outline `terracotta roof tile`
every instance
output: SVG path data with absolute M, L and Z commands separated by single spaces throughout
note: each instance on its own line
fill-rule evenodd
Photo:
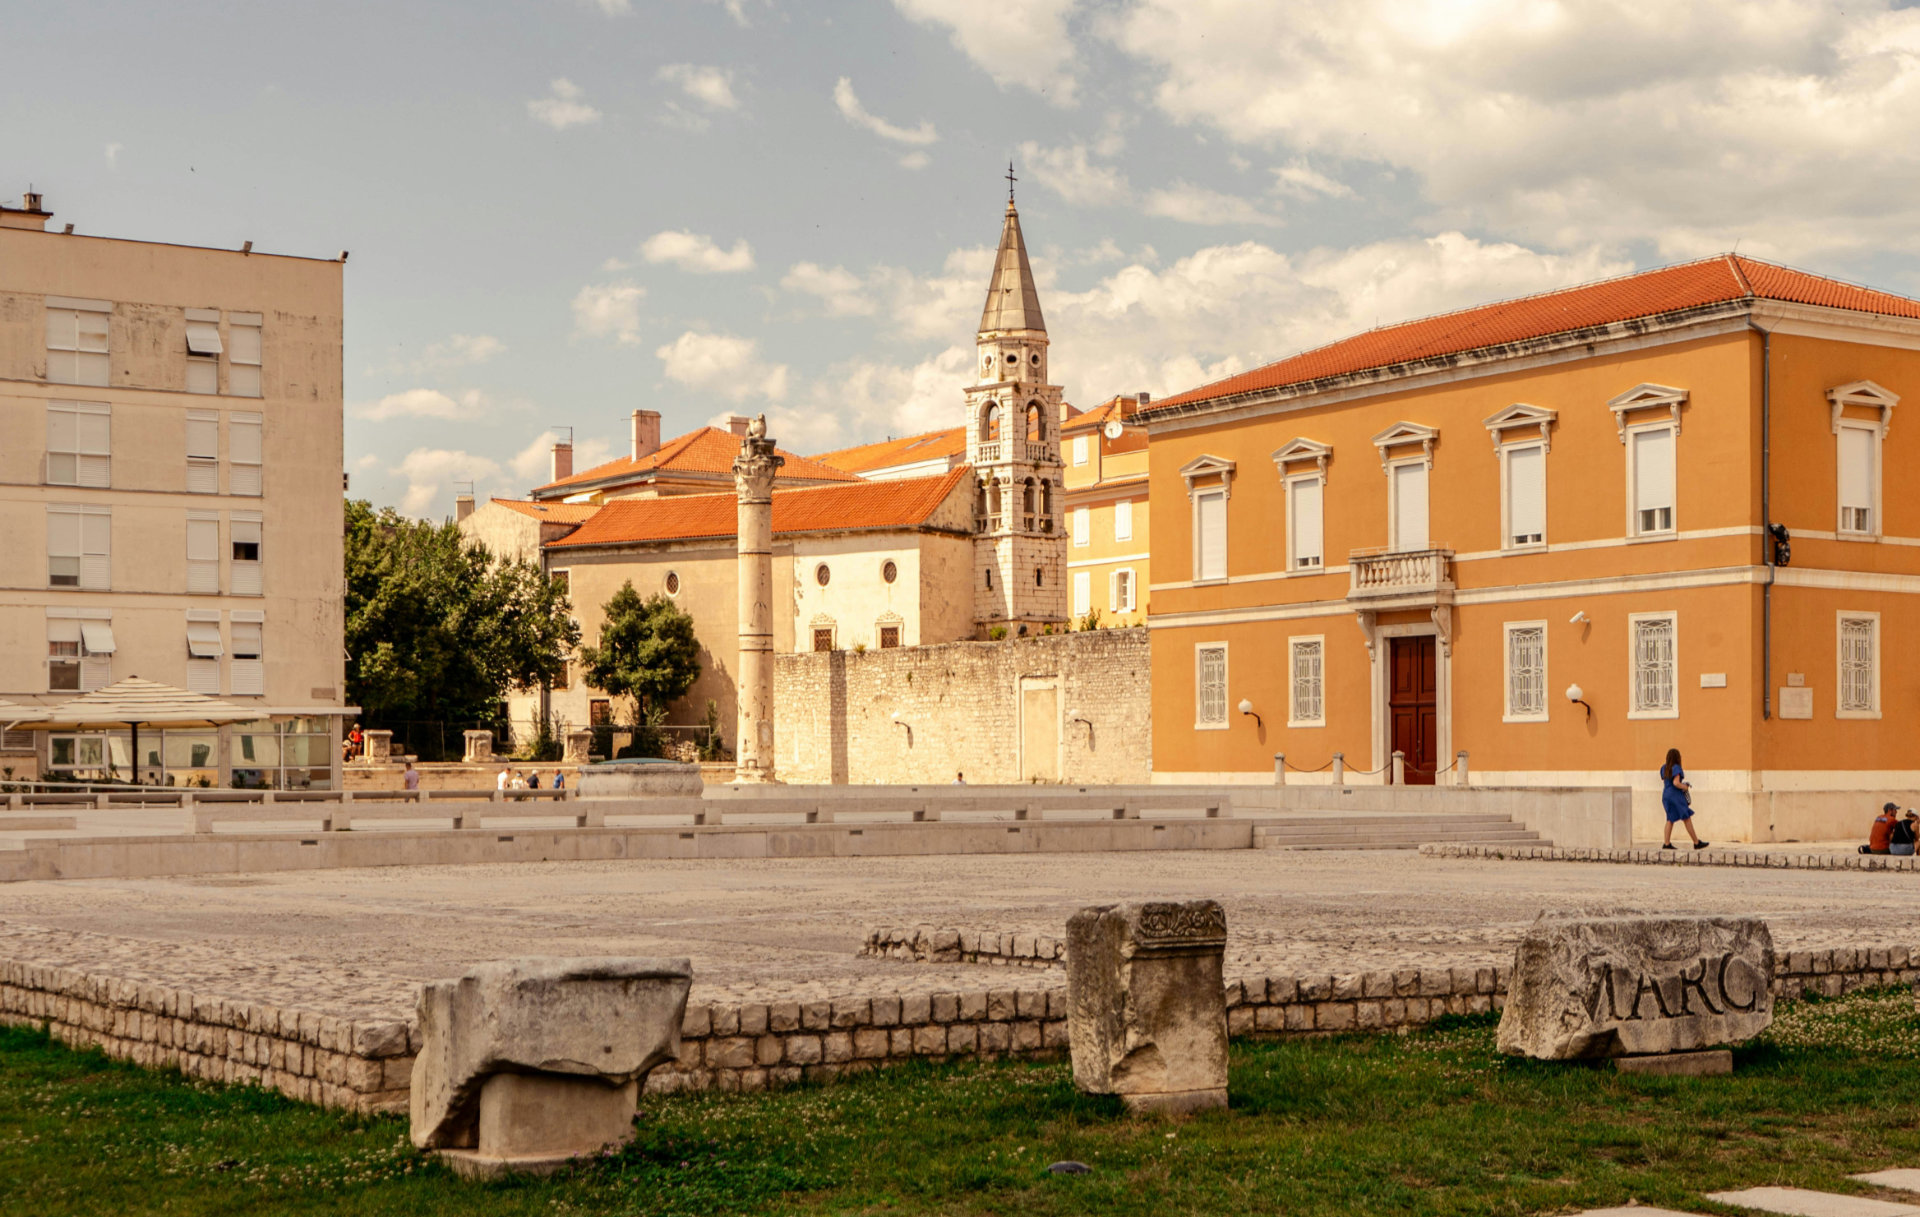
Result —
M 1920 319 L 1920 302 L 1741 256 L 1723 255 L 1572 288 L 1485 305 L 1372 330 L 1153 403 L 1149 411 L 1254 391 L 1271 389 L 1538 338 L 1756 296 L 1768 299 Z
M 740 438 L 728 431 L 708 426 L 669 440 L 653 453 L 636 461 L 631 456 L 618 458 L 585 471 L 535 488 L 536 493 L 611 479 L 643 477 L 653 472 L 727 474 L 740 450 Z M 777 448 L 787 462 L 780 472 L 780 478 L 837 482 L 854 481 L 853 474 Z
M 855 483 L 849 485 L 774 491 L 773 498 L 773 530 L 775 534 L 839 530 L 913 527 L 924 523 L 970 473 L 970 466 L 961 466 L 941 476 Z M 674 540 L 733 537 L 737 528 L 737 499 L 732 493 L 617 500 L 602 507 L 595 516 L 553 547 L 624 544 Z
M 965 428 L 952 428 L 851 447 L 817 455 L 812 460 L 850 473 L 863 474 L 872 470 L 926 460 L 965 455 Z
M 1062 433 L 1100 426 L 1111 417 L 1129 417 L 1126 407 L 1135 400 L 1126 396 L 1116 396 L 1100 405 L 1076 414 L 1062 424 Z
M 494 497 L 490 501 L 503 507 L 547 522 L 575 524 L 585 521 L 601 508 L 596 504 L 571 504 L 555 502 L 540 502 Z

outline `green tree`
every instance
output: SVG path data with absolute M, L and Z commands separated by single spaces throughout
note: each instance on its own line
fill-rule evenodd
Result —
M 450 724 L 492 721 L 509 688 L 543 685 L 558 676 L 579 635 L 564 593 L 538 568 L 524 561 L 496 561 L 484 547 L 464 543 L 455 525 L 415 521 L 357 499 L 347 503 L 345 537 L 347 694 L 372 727 L 423 720 Z
M 581 647 L 579 652 L 584 682 L 613 696 L 630 697 L 634 702 L 634 725 L 658 725 L 670 704 L 685 694 L 701 673 L 693 618 L 665 596 L 657 593 L 643 600 L 628 580 L 603 606 L 604 617 L 598 644 Z

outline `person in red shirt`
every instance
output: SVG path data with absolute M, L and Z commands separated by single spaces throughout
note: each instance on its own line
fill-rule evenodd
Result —
M 1889 802 L 1884 805 L 1881 813 L 1873 822 L 1870 830 L 1869 843 L 1859 848 L 1861 854 L 1888 854 L 1893 830 L 1897 818 L 1898 807 L 1895 803 Z

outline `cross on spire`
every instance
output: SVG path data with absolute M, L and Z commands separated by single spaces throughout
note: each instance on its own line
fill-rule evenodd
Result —
M 1009 204 L 1011 205 L 1014 201 L 1014 184 L 1017 180 L 1015 175 L 1013 162 L 1009 160 L 1009 167 L 1006 177 L 1009 183 Z

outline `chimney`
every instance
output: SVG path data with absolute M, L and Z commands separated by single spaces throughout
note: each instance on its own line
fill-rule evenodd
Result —
M 551 448 L 551 471 L 550 482 L 557 482 L 573 475 L 573 447 L 570 441 L 558 441 Z
M 475 508 L 475 497 L 473 493 L 465 492 L 456 495 L 455 504 L 455 524 L 463 523 L 473 512 Z
M 43 231 L 52 214 L 43 208 L 43 195 L 30 191 L 24 194 L 22 206 L 15 208 L 0 204 L 0 227 Z
M 638 461 L 658 451 L 661 444 L 661 417 L 660 412 L 636 409 L 632 414 L 632 459 Z
M 734 436 L 744 438 L 747 434 L 751 420 L 746 416 L 736 413 L 731 413 L 726 416 L 726 421 L 729 432 Z
M 1141 391 L 1136 394 L 1137 408 L 1143 410 L 1149 407 L 1152 399 L 1150 392 Z

